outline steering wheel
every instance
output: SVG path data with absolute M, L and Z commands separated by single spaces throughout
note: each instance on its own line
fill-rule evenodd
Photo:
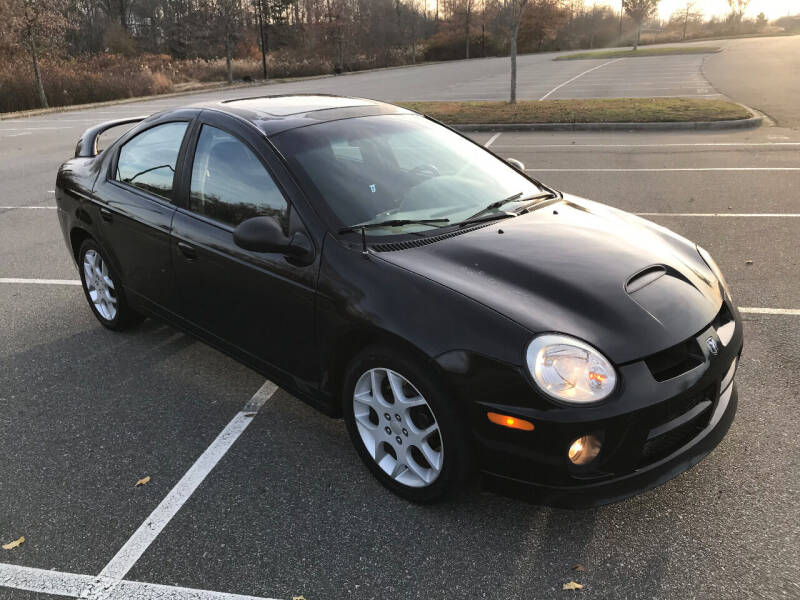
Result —
M 409 175 L 423 174 L 428 173 L 433 177 L 439 177 L 440 173 L 439 169 L 435 165 L 431 164 L 421 164 L 416 166 L 409 171 Z

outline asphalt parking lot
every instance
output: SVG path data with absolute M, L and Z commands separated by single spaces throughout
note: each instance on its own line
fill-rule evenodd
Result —
M 737 377 L 740 403 L 736 421 L 722 444 L 698 466 L 661 487 L 615 505 L 580 511 L 544 508 L 476 489 L 445 505 L 413 506 L 383 490 L 360 463 L 340 421 L 328 419 L 280 390 L 273 393 L 260 376 L 205 345 L 151 319 L 129 334 L 112 334 L 97 323 L 87 307 L 56 222 L 52 193 L 54 172 L 87 124 L 117 115 L 116 107 L 29 119 L 20 126 L 0 122 L 0 358 L 0 542 L 27 538 L 17 549 L 0 551 L 0 598 L 14 600 L 61 598 L 197 600 L 387 598 L 664 598 L 800 598 L 800 508 L 800 426 L 796 420 L 800 338 L 800 131 L 775 126 L 737 132 L 613 133 L 484 133 L 474 137 L 500 155 L 522 160 L 533 175 L 560 189 L 639 213 L 704 245 L 721 265 L 745 320 L 745 349 Z M 182 100 L 166 99 L 119 107 L 120 115 Z M 578 592 L 561 591 L 570 579 L 586 586 Z M 152 477 L 146 486 L 133 486 L 144 476 Z

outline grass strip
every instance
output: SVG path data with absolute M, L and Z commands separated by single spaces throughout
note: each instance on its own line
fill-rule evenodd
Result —
M 674 55 L 697 54 L 715 53 L 720 51 L 720 47 L 706 46 L 687 46 L 685 47 L 647 48 L 640 48 L 636 51 L 632 50 L 614 50 L 583 52 L 559 56 L 553 59 L 557 61 L 566 60 L 599 59 L 612 58 L 637 57 L 667 56 Z
M 520 101 L 515 104 L 494 101 L 490 102 L 483 101 L 401 102 L 397 104 L 452 125 L 467 124 L 579 123 L 618 123 L 673 122 L 734 120 L 750 118 L 751 114 L 743 106 L 723 100 L 678 98 L 614 98 L 610 99 L 577 99 L 534 101 Z

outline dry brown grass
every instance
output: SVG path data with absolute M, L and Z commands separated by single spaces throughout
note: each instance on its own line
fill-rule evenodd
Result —
M 596 59 L 612 58 L 666 56 L 677 55 L 715 53 L 720 51 L 720 47 L 704 46 L 681 46 L 661 48 L 644 48 L 640 46 L 638 50 L 613 50 L 582 52 L 559 56 L 553 59 L 558 61 L 563 60 Z
M 204 60 L 200 59 L 175 60 L 168 55 L 147 54 L 133 57 L 108 53 L 71 59 L 51 57 L 42 60 L 40 64 L 45 90 L 51 107 L 106 101 L 165 93 L 191 87 L 195 84 L 227 81 L 225 59 Z M 0 62 L 0 113 L 40 108 L 30 62 L 24 54 Z M 334 65 L 329 59 L 319 56 L 299 58 L 296 52 L 283 49 L 269 53 L 269 77 L 277 79 L 312 76 L 333 73 Z M 246 79 L 261 80 L 262 66 L 260 59 L 242 58 L 232 60 L 232 73 L 234 82 Z M 351 57 L 345 69 L 355 71 L 381 66 L 366 56 Z M 402 63 L 402 57 L 395 56 L 388 62 L 392 65 Z
M 638 98 L 634 99 L 616 98 L 612 99 L 592 99 L 521 101 L 515 104 L 504 102 L 402 102 L 398 104 L 425 114 L 449 124 L 511 124 L 534 123 L 616 123 L 711 121 L 745 119 L 751 116 L 748 110 L 737 104 L 721 100 L 678 98 Z

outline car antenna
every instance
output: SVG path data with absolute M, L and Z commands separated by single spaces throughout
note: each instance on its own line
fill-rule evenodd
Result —
M 366 229 L 363 225 L 361 228 L 362 254 L 365 258 L 368 257 L 368 251 L 366 239 Z

